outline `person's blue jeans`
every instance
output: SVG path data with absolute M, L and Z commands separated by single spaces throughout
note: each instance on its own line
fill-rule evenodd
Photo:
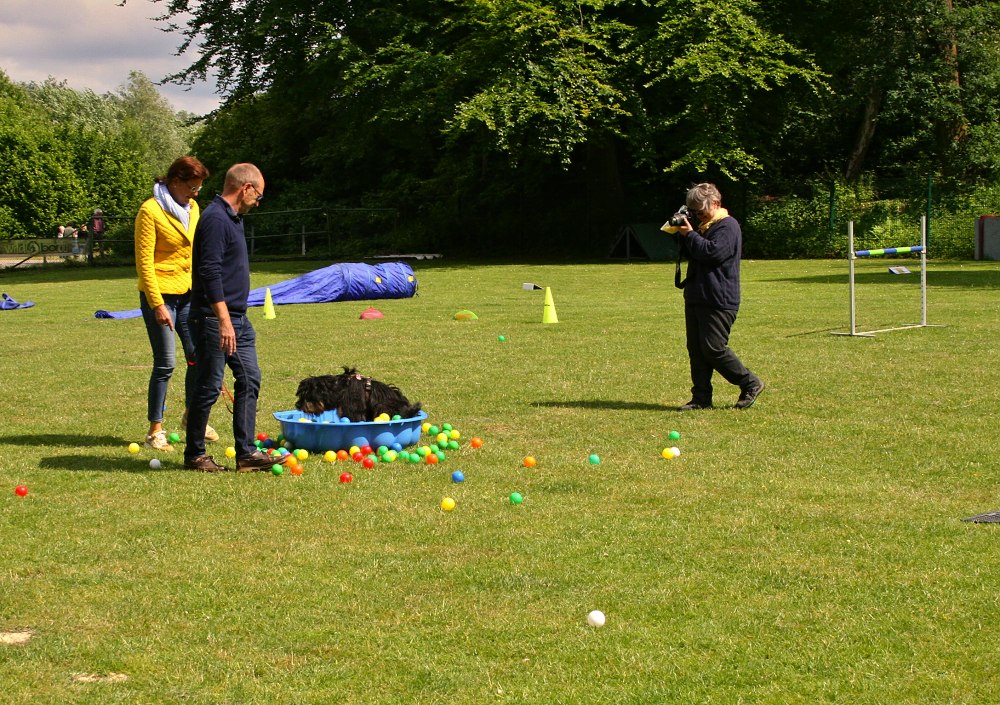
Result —
M 199 363 L 194 369 L 195 383 L 189 408 L 186 434 L 185 461 L 206 454 L 204 433 L 211 409 L 218 398 L 224 379 L 226 365 L 233 371 L 234 381 L 233 430 L 237 458 L 247 457 L 255 451 L 255 427 L 257 404 L 261 382 L 261 374 L 257 359 L 255 331 L 249 319 L 243 315 L 233 315 L 232 322 L 236 338 L 236 352 L 230 356 L 220 349 L 219 320 L 213 316 L 192 318 L 190 322 L 195 345 L 195 355 Z
M 176 341 L 174 332 L 169 326 L 158 324 L 144 293 L 140 292 L 140 308 L 146 327 L 153 354 L 153 366 L 148 387 L 148 419 L 151 423 L 164 421 L 166 400 L 169 383 L 176 365 Z M 186 362 L 189 369 L 185 377 L 185 405 L 189 407 L 195 382 L 194 375 L 190 373 L 190 367 L 195 364 L 195 347 L 189 325 L 189 315 L 190 293 L 183 294 L 163 294 L 163 300 L 171 314 L 174 324 L 174 329 L 180 339 Z

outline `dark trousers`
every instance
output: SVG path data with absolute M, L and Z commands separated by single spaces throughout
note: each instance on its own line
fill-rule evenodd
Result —
M 148 410 L 147 417 L 150 422 L 163 422 L 165 414 L 168 385 L 176 365 L 176 352 L 175 331 L 181 342 L 188 369 L 185 378 L 185 409 L 189 405 L 194 386 L 194 375 L 191 370 L 195 363 L 195 350 L 189 327 L 189 306 L 190 294 L 165 294 L 161 297 L 171 314 L 174 324 L 174 330 L 157 322 L 144 293 L 139 292 L 140 307 L 153 353 L 153 366 L 148 386 Z
M 713 397 L 712 376 L 715 370 L 732 385 L 745 389 L 758 382 L 759 378 L 747 369 L 728 345 L 731 328 L 737 317 L 737 311 L 716 309 L 704 306 L 685 305 L 686 333 L 692 383 L 692 399 L 700 404 L 711 405 Z
M 219 321 L 216 317 L 191 318 L 191 327 L 196 349 L 195 353 L 198 364 L 193 368 L 196 373 L 196 383 L 189 409 L 184 456 L 186 460 L 191 460 L 205 453 L 204 432 L 212 406 L 217 401 L 224 379 L 226 365 L 232 370 L 234 378 L 234 395 L 233 418 L 234 447 L 238 458 L 247 457 L 255 451 L 255 426 L 257 403 L 261 382 L 261 374 L 257 359 L 255 330 L 247 317 L 242 315 L 231 318 L 236 338 L 236 352 L 229 356 L 220 349 Z

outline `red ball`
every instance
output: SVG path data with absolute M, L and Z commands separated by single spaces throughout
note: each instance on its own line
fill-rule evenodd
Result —
M 19 485 L 14 490 L 16 495 L 22 497 L 26 496 L 28 493 L 28 488 L 23 485 Z
M 372 457 L 365 457 L 362 462 L 362 463 L 365 468 L 370 469 L 374 467 L 375 462 Z
M 363 456 L 372 455 L 374 452 L 373 448 L 369 445 L 363 445 L 360 450 Z
M 265 433 L 262 432 L 257 434 L 256 439 L 263 442 L 267 440 L 269 436 Z
M 344 461 L 348 459 L 349 457 L 348 451 L 342 449 L 337 452 L 336 456 L 338 460 Z
M 354 453 L 351 457 L 354 462 L 361 462 L 365 458 L 364 454 L 359 451 Z
M 349 473 L 345 472 L 340 475 L 340 483 L 350 483 L 354 477 Z
M 425 457 L 425 462 L 432 465 L 438 463 L 440 459 L 436 454 L 432 453 L 428 453 Z

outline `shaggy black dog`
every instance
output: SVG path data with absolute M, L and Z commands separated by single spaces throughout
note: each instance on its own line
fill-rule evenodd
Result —
M 398 387 L 359 374 L 356 369 L 345 367 L 342 374 L 310 377 L 303 379 L 298 385 L 296 409 L 311 414 L 320 414 L 326 410 L 335 409 L 341 417 L 349 418 L 352 422 L 373 421 L 376 416 L 386 412 L 390 417 L 398 415 L 405 419 L 415 416 L 421 409 L 421 403 L 411 404 Z

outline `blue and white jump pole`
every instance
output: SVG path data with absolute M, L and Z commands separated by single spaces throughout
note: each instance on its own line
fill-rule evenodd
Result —
M 854 221 L 849 221 L 848 228 L 849 289 L 850 293 L 850 332 L 832 334 L 859 337 L 873 337 L 877 333 L 914 328 L 929 327 L 927 320 L 927 225 L 926 216 L 921 216 L 921 244 L 912 246 L 887 248 L 867 250 L 854 250 Z M 856 325 L 855 270 L 855 259 L 862 257 L 871 257 L 903 253 L 920 253 L 920 280 L 921 322 L 917 324 L 908 324 L 900 326 L 864 332 L 859 332 Z

